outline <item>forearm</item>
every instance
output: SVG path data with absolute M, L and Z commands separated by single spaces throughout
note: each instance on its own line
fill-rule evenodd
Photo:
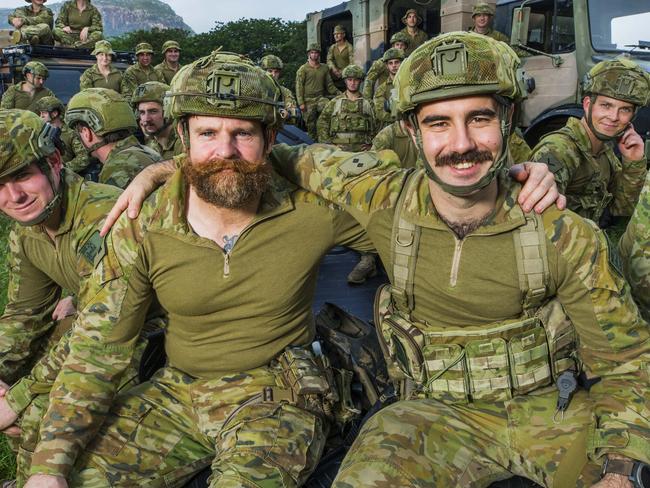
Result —
M 645 179 L 647 172 L 647 161 L 645 158 L 635 161 L 630 161 L 623 157 L 622 165 L 623 169 L 615 178 L 613 193 L 614 198 L 611 207 L 611 213 L 616 216 L 630 216 L 633 212 L 644 184 Z

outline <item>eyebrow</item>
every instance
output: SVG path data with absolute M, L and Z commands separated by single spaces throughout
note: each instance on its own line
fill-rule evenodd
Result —
M 495 117 L 496 113 L 494 110 L 485 108 L 487 109 L 482 109 L 474 110 L 468 113 L 467 118 L 470 119 L 477 116 L 482 116 Z M 441 121 L 446 121 L 451 119 L 451 117 L 447 115 L 430 115 L 425 117 L 422 121 L 422 123 L 429 123 Z

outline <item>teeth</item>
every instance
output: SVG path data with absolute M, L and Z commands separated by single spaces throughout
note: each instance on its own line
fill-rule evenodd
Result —
M 454 168 L 459 169 L 466 169 L 470 168 L 476 164 L 472 162 L 464 162 L 459 164 L 453 165 Z

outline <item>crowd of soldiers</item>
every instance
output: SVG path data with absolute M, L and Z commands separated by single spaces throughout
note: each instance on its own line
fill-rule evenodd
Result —
M 349 401 L 357 369 L 335 368 L 315 339 L 312 303 L 319 261 L 335 245 L 349 246 L 363 255 L 348 280 L 357 283 L 376 272 L 378 254 L 391 282 L 377 291 L 374 323 L 391 382 L 347 453 L 333 484 L 335 488 L 483 486 L 518 474 L 543 486 L 612 488 L 647 487 L 650 476 L 650 181 L 643 141 L 631 123 L 638 109 L 650 104 L 650 75 L 624 56 L 596 64 L 582 86 L 584 115 L 543 138 L 531 151 L 513 127 L 516 108 L 526 95 L 518 55 L 490 26 L 494 10 L 480 1 L 473 10 L 474 28 L 426 39 L 418 11 L 409 8 L 384 54 L 367 73 L 353 63 L 353 48 L 338 25 L 324 65 L 319 45 L 307 46 L 308 61 L 296 73 L 296 96 L 278 83 L 284 62 L 269 54 L 256 65 L 245 56 L 218 50 L 181 68 L 178 43 L 164 43 L 165 62 L 152 69 L 152 47 L 144 42 L 136 47 L 138 63 L 122 74 L 111 66 L 112 45 L 99 37 L 92 39 L 98 62 L 81 77 L 81 89 L 65 107 L 44 85 L 48 72 L 39 62 L 25 65 L 24 81 L 3 97 L 0 112 L 0 210 L 17 224 L 10 233 L 8 303 L 0 321 L 0 430 L 11 438 L 17 455 L 17 476 L 5 488 L 180 486 L 209 466 L 211 487 L 290 487 L 305 484 L 334 435 L 359 413 Z M 61 32 L 25 22 L 20 35 L 76 45 L 95 35 L 89 0 L 67 1 Z M 275 145 L 278 129 L 298 111 L 319 145 Z M 167 362 L 148 379 L 137 374 L 147 355 L 147 337 L 163 330 Z M 619 217 L 632 216 L 618 248 L 611 248 L 602 227 Z M 31 0 L 25 11 L 42 14 L 44 0 Z M 139 127 L 147 144 L 133 136 Z

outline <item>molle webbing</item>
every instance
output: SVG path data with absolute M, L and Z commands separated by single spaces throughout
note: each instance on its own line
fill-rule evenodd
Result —
M 526 224 L 513 233 L 515 251 L 520 288 L 523 296 L 523 302 L 522 307 L 525 314 L 530 315 L 540 306 L 547 296 L 547 285 L 549 281 L 549 271 L 543 225 L 540 218 L 532 213 L 526 215 Z

